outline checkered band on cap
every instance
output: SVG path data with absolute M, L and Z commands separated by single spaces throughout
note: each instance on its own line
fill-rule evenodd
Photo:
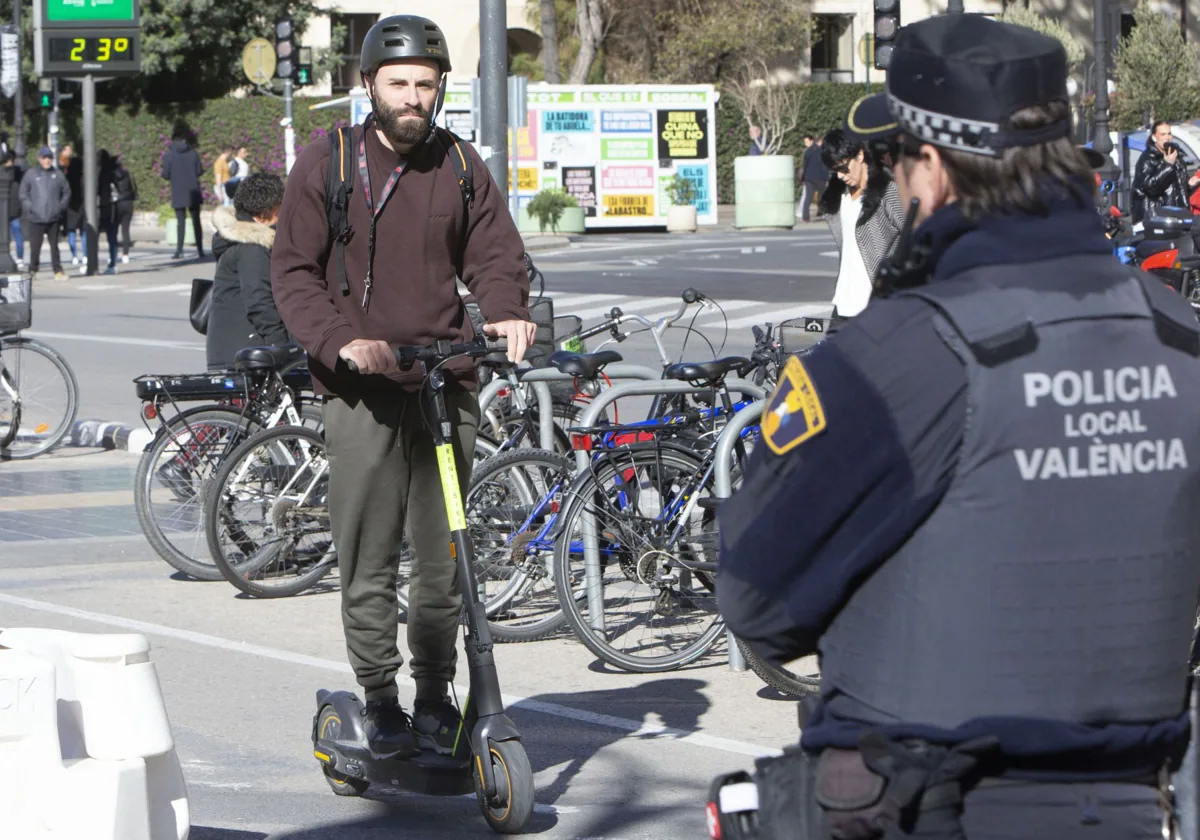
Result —
M 998 124 L 954 117 L 923 109 L 904 102 L 889 93 L 888 97 L 892 112 L 906 132 L 930 144 L 979 155 L 998 157 L 1001 152 L 989 145 L 992 137 L 1001 131 Z

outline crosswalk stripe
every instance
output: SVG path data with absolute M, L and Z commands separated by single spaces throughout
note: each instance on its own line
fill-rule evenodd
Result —
M 827 317 L 830 313 L 833 306 L 829 303 L 818 303 L 814 302 L 788 308 L 768 307 L 765 311 L 755 314 L 729 320 L 728 325 L 730 329 L 736 329 L 745 328 L 768 321 L 777 324 L 790 319 L 802 317 Z M 717 327 L 725 325 L 723 321 L 709 319 L 696 324 L 700 327 Z
M 161 292 L 173 292 L 189 290 L 193 287 L 191 283 L 178 283 L 172 284 L 127 289 L 131 293 L 136 293 L 143 294 Z

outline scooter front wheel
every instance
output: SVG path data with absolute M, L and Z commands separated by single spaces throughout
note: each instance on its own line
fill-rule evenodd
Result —
M 489 802 L 483 791 L 479 777 L 475 775 L 475 786 L 480 807 L 485 819 L 493 830 L 502 834 L 518 834 L 524 830 L 533 814 L 535 792 L 531 765 L 522 744 L 518 741 L 489 742 L 490 755 L 497 788 L 496 798 Z
M 327 763 L 322 761 L 322 772 L 331 789 L 336 795 L 354 797 L 360 796 L 368 790 L 369 783 L 365 780 L 347 776 L 329 767 Z M 317 725 L 318 739 L 324 739 L 335 740 L 340 736 L 342 721 L 332 706 L 326 705 L 320 712 Z

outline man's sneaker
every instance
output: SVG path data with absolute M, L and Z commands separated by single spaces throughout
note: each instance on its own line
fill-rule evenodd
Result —
M 70 278 L 64 272 L 60 271 L 55 273 L 53 278 L 57 281 L 66 281 Z
M 81 260 L 78 256 L 73 256 L 72 259 L 72 264 L 73 266 L 77 266 L 80 264 Z
M 458 709 L 446 698 L 432 701 L 417 700 L 414 706 L 413 725 L 419 743 L 424 747 L 431 748 L 442 754 L 452 754 L 456 740 L 460 737 L 459 729 L 462 721 Z
M 129 264 L 130 258 L 128 254 L 121 255 L 121 264 Z
M 410 718 L 402 709 L 396 697 L 366 703 L 362 712 L 364 719 L 364 730 L 370 750 L 378 756 L 405 758 L 417 755 L 420 750 L 414 737 Z

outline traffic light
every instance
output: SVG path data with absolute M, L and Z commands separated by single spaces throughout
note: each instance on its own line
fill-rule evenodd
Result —
M 295 29 L 293 21 L 289 18 L 279 19 L 275 26 L 276 77 L 280 79 L 295 79 L 297 71 L 295 36 Z
M 303 86 L 312 84 L 312 47 L 296 47 L 296 62 L 297 68 L 295 80 L 297 85 Z
M 54 80 L 51 78 L 39 78 L 38 84 L 40 107 L 44 110 L 51 110 L 54 106 Z
M 900 25 L 900 0 L 874 0 L 874 65 L 876 69 L 886 70 L 889 66 L 895 37 Z

